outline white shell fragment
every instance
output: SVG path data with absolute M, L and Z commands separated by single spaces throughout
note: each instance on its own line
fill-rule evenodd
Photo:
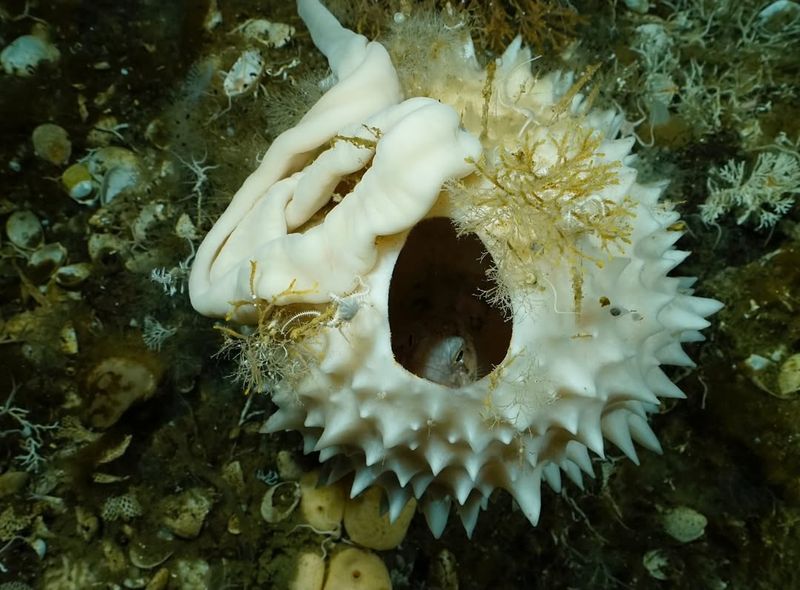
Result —
M 98 181 L 100 186 L 98 194 L 101 205 L 106 205 L 113 201 L 121 192 L 128 190 L 133 190 L 139 187 L 143 179 L 142 167 L 138 157 L 132 151 L 119 147 L 113 146 L 98 149 L 91 153 L 86 164 L 91 175 Z
M 71 198 L 80 204 L 85 205 L 93 205 L 97 198 L 93 195 L 95 184 L 88 168 L 84 163 L 77 163 L 68 167 L 61 176 L 62 184 Z
M 301 498 L 301 491 L 300 484 L 295 481 L 284 481 L 270 487 L 265 493 L 262 499 L 260 510 L 261 515 L 264 520 L 269 523 L 276 523 L 288 518 L 297 507 Z
M 40 64 L 44 62 L 56 62 L 60 57 L 60 52 L 47 38 L 46 34 L 42 33 L 25 35 L 16 39 L 0 52 L 0 63 L 6 74 L 15 75 L 21 77 L 27 77 L 33 75 Z
M 223 84 L 223 89 L 227 97 L 231 98 L 243 95 L 254 89 L 260 78 L 264 67 L 264 63 L 260 53 L 256 50 L 247 50 L 241 54 L 229 71 L 226 75 Z

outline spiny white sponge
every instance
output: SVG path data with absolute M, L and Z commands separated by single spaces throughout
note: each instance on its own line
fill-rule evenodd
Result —
M 345 29 L 316 0 L 298 0 L 299 11 L 319 49 L 327 56 L 337 82 L 297 125 L 279 137 L 199 249 L 189 285 L 194 306 L 205 314 L 230 316 L 257 326 L 248 361 L 252 372 L 267 367 L 270 394 L 278 407 L 263 431 L 296 430 L 303 434 L 306 452 L 318 452 L 333 479 L 352 473 L 352 496 L 375 484 L 387 490 L 390 518 L 398 517 L 410 496 L 417 497 L 433 534 L 441 535 L 453 502 L 469 535 L 491 493 L 499 487 L 511 493 L 532 524 L 539 518 L 541 480 L 559 491 L 562 472 L 579 485 L 592 468 L 589 451 L 603 457 L 605 438 L 637 462 L 634 441 L 658 453 L 660 446 L 646 420 L 664 397 L 683 397 L 659 365 L 692 365 L 680 343 L 698 340 L 720 303 L 691 295 L 692 278 L 667 276 L 688 254 L 672 248 L 682 232 L 677 213 L 658 201 L 663 185 L 641 186 L 631 165 L 633 139 L 619 136 L 624 119 L 619 112 L 594 110 L 580 91 L 587 81 L 557 72 L 536 78 L 530 70 L 531 55 L 517 39 L 497 62 L 481 69 L 467 37 L 423 65 L 408 70 L 401 82 L 385 48 Z M 403 87 L 421 95 L 403 100 Z M 348 187 L 340 200 L 336 185 Z

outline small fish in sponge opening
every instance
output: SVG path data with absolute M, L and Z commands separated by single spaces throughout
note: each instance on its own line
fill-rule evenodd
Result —
M 444 26 L 436 17 L 408 18 L 383 45 L 344 28 L 318 0 L 298 0 L 298 12 L 330 66 L 332 84 L 296 125 L 279 135 L 199 247 L 190 278 L 190 297 L 199 313 L 230 319 L 242 328 L 224 328 L 225 346 L 235 353 L 247 389 L 267 391 L 278 408 L 261 429 L 265 432 L 294 430 L 303 434 L 306 452 L 317 452 L 331 479 L 351 476 L 353 497 L 374 484 L 385 489 L 391 519 L 415 496 L 435 537 L 442 534 L 453 506 L 469 535 L 494 489 L 508 490 L 533 525 L 539 520 L 542 480 L 558 492 L 563 474 L 578 485 L 593 472 L 590 452 L 603 458 L 606 440 L 637 462 L 635 443 L 658 453 L 661 448 L 647 421 L 662 399 L 684 396 L 659 367 L 664 364 L 693 366 L 681 343 L 697 341 L 721 303 L 692 295 L 693 278 L 668 275 L 688 254 L 673 247 L 684 227 L 669 204 L 658 201 L 665 184 L 639 185 L 632 164 L 633 137 L 623 135 L 624 114 L 591 107 L 590 74 L 532 73 L 532 55 L 518 37 L 497 60 L 481 67 L 465 27 Z

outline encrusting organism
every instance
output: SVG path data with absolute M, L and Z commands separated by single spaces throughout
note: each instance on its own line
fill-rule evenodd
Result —
M 19 387 L 14 383 L 4 403 L 0 408 L 0 439 L 6 439 L 17 438 L 20 453 L 13 458 L 25 471 L 38 472 L 46 460 L 40 451 L 44 443 L 44 432 L 58 428 L 58 424 L 39 424 L 33 421 L 28 417 L 29 411 L 15 404 L 15 396 Z
M 796 198 L 800 193 L 800 153 L 779 144 L 775 148 L 758 154 L 749 172 L 745 162 L 731 159 L 719 168 L 712 169 L 708 181 L 708 199 L 700 206 L 701 218 L 706 223 L 713 224 L 723 215 L 731 211 L 735 212 L 737 226 L 749 222 L 755 223 L 757 229 L 770 228 L 794 206 Z

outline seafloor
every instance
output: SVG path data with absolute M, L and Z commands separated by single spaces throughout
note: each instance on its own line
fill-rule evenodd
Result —
M 231 359 L 217 354 L 223 339 L 214 321 L 199 316 L 189 305 L 185 283 L 194 248 L 277 133 L 297 119 L 326 70 L 290 2 L 246 0 L 31 1 L 1 0 L 0 48 L 29 33 L 57 52 L 29 72 L 0 71 L 0 388 L 0 590 L 115 588 L 288 588 L 301 552 L 315 552 L 327 558 L 349 545 L 346 533 L 305 528 L 298 513 L 268 524 L 261 516 L 262 499 L 270 486 L 316 467 L 316 456 L 303 456 L 300 435 L 259 435 L 260 424 L 272 408 L 266 395 L 244 396 Z M 505 493 L 496 494 L 470 540 L 456 521 L 436 540 L 419 514 L 398 548 L 376 552 L 388 569 L 394 590 L 670 588 L 747 589 L 800 588 L 800 209 L 793 204 L 800 188 L 800 7 L 797 2 L 754 0 L 509 1 L 451 3 L 471 24 L 480 60 L 492 60 L 519 30 L 540 55 L 536 69 L 599 67 L 592 81 L 601 104 L 621 107 L 635 125 L 641 177 L 670 180 L 665 198 L 676 204 L 688 229 L 678 246 L 694 253 L 676 272 L 699 277 L 696 293 L 725 302 L 702 342 L 687 347 L 698 368 L 670 372 L 689 399 L 665 403 L 652 422 L 664 455 L 642 454 L 640 467 L 615 453 L 595 464 L 596 479 L 558 494 L 546 491 L 540 524 L 533 528 Z M 443 1 L 335 2 L 343 23 L 372 37 L 386 33 L 396 14 L 448 9 Z M 250 47 L 260 50 L 265 66 L 257 84 L 229 100 L 222 82 L 238 57 Z M 251 18 L 294 26 L 285 40 L 246 38 L 242 27 Z M 88 180 L 88 195 L 74 185 Z

